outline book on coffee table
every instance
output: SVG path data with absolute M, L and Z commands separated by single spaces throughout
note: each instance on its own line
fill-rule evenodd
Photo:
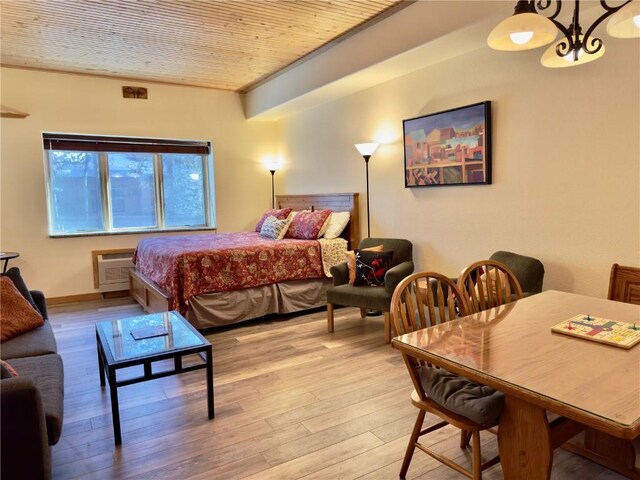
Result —
M 168 333 L 165 327 L 161 325 L 146 327 L 131 331 L 131 335 L 135 340 L 139 340 L 151 338 L 161 336 L 167 335 Z

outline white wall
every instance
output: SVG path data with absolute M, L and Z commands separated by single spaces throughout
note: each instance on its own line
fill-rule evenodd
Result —
M 538 61 L 542 51 L 511 53 L 495 52 L 486 47 L 282 120 L 282 140 L 287 169 L 285 190 L 289 193 L 307 192 L 310 185 L 320 185 L 324 192 L 361 191 L 362 232 L 366 232 L 365 187 L 364 162 L 352 144 L 375 140 L 385 142 L 370 160 L 370 179 L 372 236 L 404 237 L 414 241 L 417 269 L 435 270 L 454 276 L 467 264 L 502 248 L 542 259 L 546 270 L 545 287 L 602 297 L 606 296 L 611 263 L 640 266 L 640 43 L 636 40 L 617 40 L 606 37 L 606 54 L 595 62 L 577 67 L 554 70 L 543 68 Z M 403 171 L 402 119 L 491 99 L 493 112 L 493 185 L 404 189 Z
M 218 231 L 233 231 L 250 229 L 264 209 L 270 206 L 270 175 L 260 164 L 262 156 L 274 153 L 277 125 L 261 122 L 249 122 L 245 120 L 239 95 L 229 92 L 82 76 L 7 68 L 2 68 L 0 82 L 2 104 L 29 113 L 26 119 L 1 119 L 0 176 L 0 248 L 4 251 L 19 251 L 20 257 L 9 264 L 20 267 L 29 285 L 44 290 L 49 297 L 94 293 L 90 250 L 129 247 L 134 247 L 143 235 L 121 235 L 63 238 L 48 238 L 41 132 L 59 132 L 209 140 L 213 142 Z M 122 99 L 121 85 L 147 86 L 149 91 L 149 100 Z

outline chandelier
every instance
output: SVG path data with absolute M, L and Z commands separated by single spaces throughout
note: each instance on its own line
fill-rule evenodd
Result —
M 574 0 L 574 9 L 571 23 L 567 28 L 556 19 L 562 11 L 562 0 L 518 0 L 513 15 L 499 23 L 490 33 L 487 42 L 491 48 L 503 51 L 517 51 L 533 49 L 553 43 L 542 55 L 541 62 L 545 67 L 555 68 L 572 66 L 587 63 L 601 57 L 606 51 L 602 40 L 594 36 L 594 29 L 608 17 L 607 33 L 613 37 L 622 38 L 640 37 L 640 0 L 628 0 L 617 6 L 610 6 L 606 0 L 599 0 L 600 5 L 604 11 L 584 32 L 580 23 L 580 0 Z M 546 16 L 539 13 L 551 8 L 553 2 L 555 6 L 552 15 Z M 560 41 L 554 42 L 559 30 L 561 34 Z

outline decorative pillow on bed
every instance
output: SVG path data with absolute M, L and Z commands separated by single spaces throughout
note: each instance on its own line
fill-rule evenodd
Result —
M 286 208 L 282 209 L 270 209 L 266 210 L 256 225 L 255 231 L 260 232 L 263 224 L 267 217 L 273 216 L 277 219 L 283 220 L 287 218 L 293 210 L 290 208 Z
M 384 286 L 385 273 L 391 268 L 393 255 L 393 250 L 376 252 L 355 249 L 356 267 L 356 272 L 354 286 Z
M 302 239 L 315 239 L 320 238 L 326 229 L 327 223 L 332 212 L 329 208 L 324 210 L 310 211 L 301 211 L 296 214 L 292 220 L 286 235 L 287 238 Z
M 350 212 L 334 212 L 330 215 L 328 225 L 324 234 L 324 238 L 330 239 L 339 237 L 345 228 L 349 221 L 350 217 Z
M 280 220 L 273 216 L 268 216 L 265 220 L 260 231 L 261 236 L 269 238 L 278 240 L 283 239 L 285 235 L 290 224 L 290 220 L 286 219 Z
M 16 336 L 44 325 L 44 321 L 42 316 L 24 297 L 9 278 L 4 276 L 0 278 L 0 296 L 2 300 L 0 304 L 0 341 L 6 341 Z
M 349 275 L 349 284 L 353 285 L 355 280 L 356 272 L 356 262 L 355 251 L 351 250 L 352 251 L 347 251 L 346 256 L 346 261 L 348 269 Z M 383 245 L 376 245 L 378 246 L 369 247 L 361 250 L 376 252 L 380 252 L 384 250 Z

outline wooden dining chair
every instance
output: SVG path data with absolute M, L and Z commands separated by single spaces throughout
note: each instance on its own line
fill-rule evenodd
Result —
M 468 301 L 472 313 L 479 312 L 523 298 L 523 291 L 515 274 L 503 263 L 493 260 L 482 260 L 473 263 L 464 269 L 457 280 L 457 286 Z
M 614 263 L 611 269 L 608 295 L 608 299 L 611 300 L 634 304 L 640 304 L 640 268 L 636 267 L 622 266 Z
M 489 387 L 477 384 L 465 378 L 428 364 L 409 354 L 403 353 L 404 360 L 415 388 L 411 396 L 412 403 L 419 411 L 408 445 L 400 473 L 400 478 L 405 478 L 416 447 L 442 463 L 474 480 L 481 479 L 481 471 L 500 462 L 497 456 L 482 464 L 479 432 L 497 425 L 504 402 L 504 395 Z M 397 336 L 432 326 L 469 314 L 469 305 L 452 280 L 443 275 L 433 272 L 420 272 L 405 278 L 395 289 L 391 303 L 391 317 Z M 450 424 L 461 430 L 459 447 L 466 448 L 472 439 L 472 469 L 469 470 L 419 441 L 420 437 Z M 423 429 L 423 424 L 426 412 L 440 417 L 442 421 Z

